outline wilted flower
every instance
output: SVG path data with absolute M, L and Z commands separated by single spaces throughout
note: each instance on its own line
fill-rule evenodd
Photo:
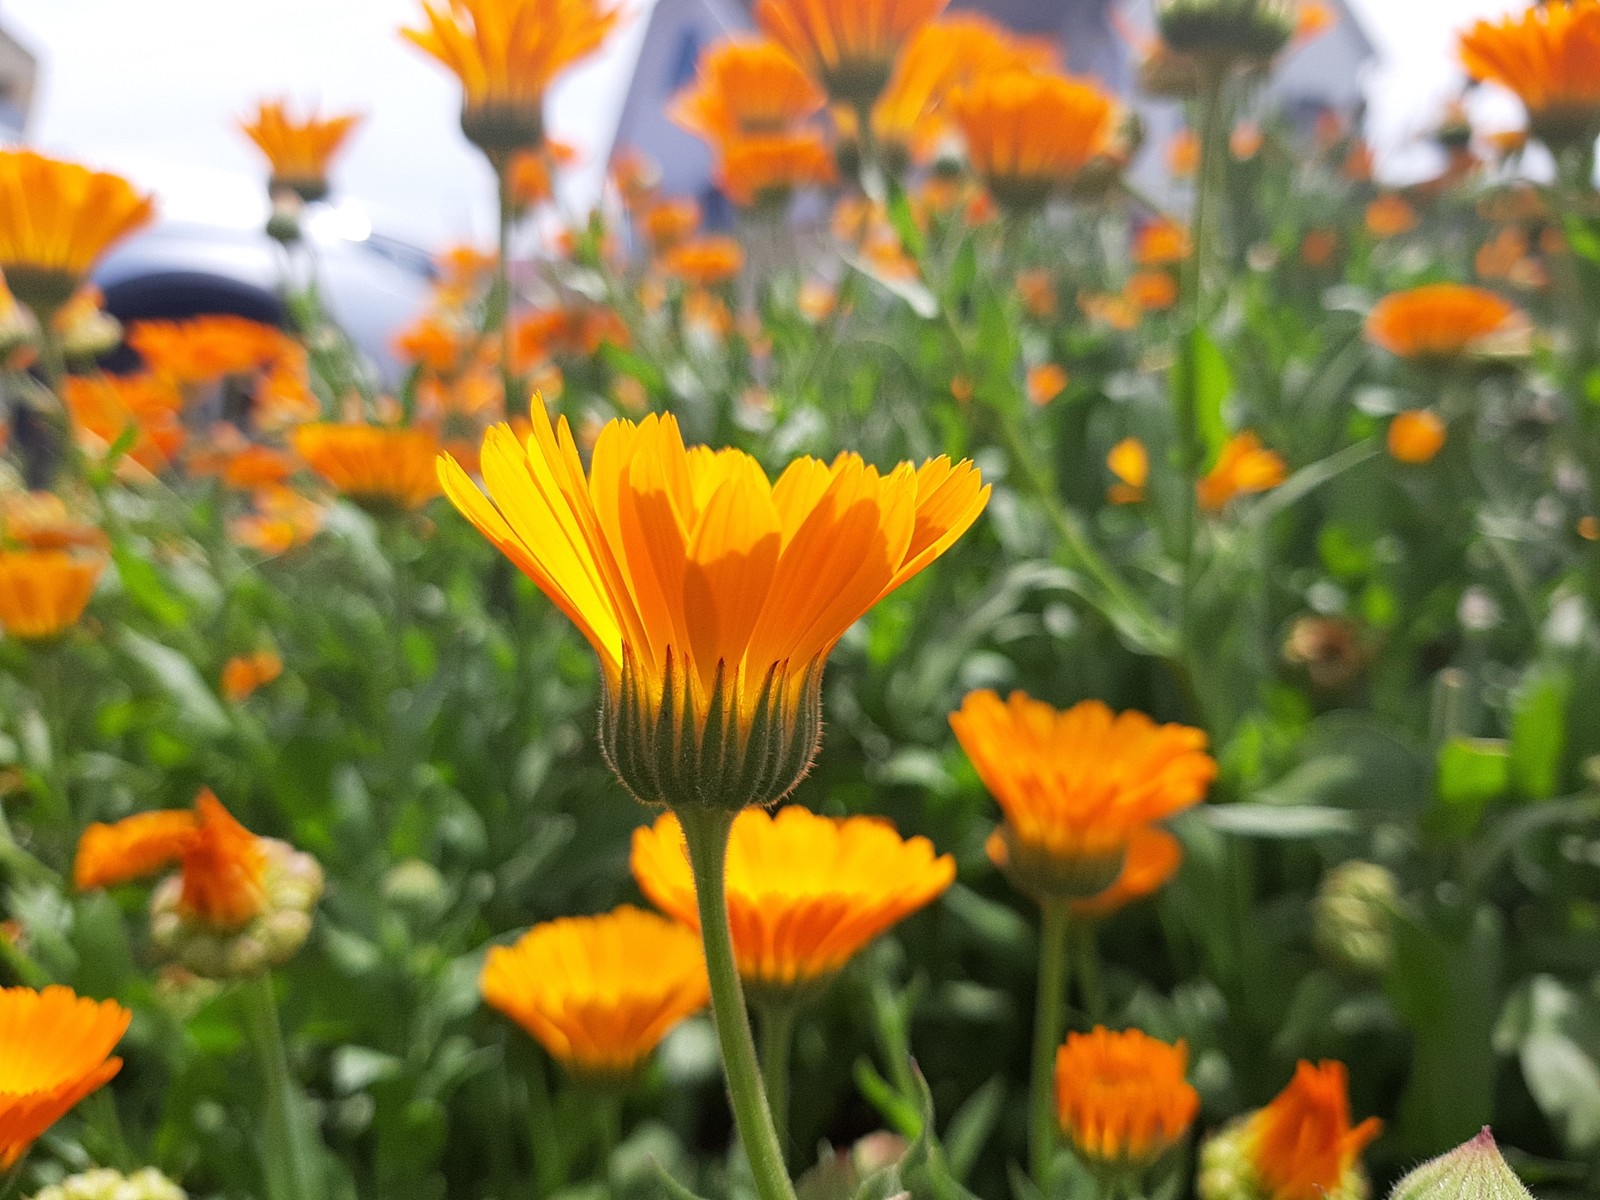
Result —
M 12 1168 L 43 1133 L 78 1102 L 110 1080 L 119 1071 L 123 1061 L 109 1056 L 131 1022 L 131 1012 L 112 1001 L 97 1002 L 77 995 L 66 987 L 52 986 L 39 991 L 21 987 L 0 989 L 0 1172 Z
M 950 0 L 759 0 L 754 12 L 758 26 L 797 59 L 824 86 L 833 100 L 865 110 L 879 95 L 889 82 L 897 55 L 918 29 L 940 15 Z
M 1425 464 L 1435 458 L 1445 444 L 1447 437 L 1446 425 L 1442 419 L 1430 410 L 1420 409 L 1401 412 L 1390 423 L 1386 440 L 1389 453 L 1398 462 L 1413 465 Z
M 140 813 L 110 825 L 93 823 L 80 838 L 74 869 L 74 884 L 80 891 L 113 886 L 143 878 L 176 863 L 181 869 L 158 884 L 151 897 L 151 938 L 158 950 L 198 975 L 213 979 L 249 976 L 290 959 L 310 934 L 313 909 L 322 891 L 323 873 L 314 859 L 281 841 L 256 836 L 235 820 L 208 789 L 200 791 L 193 809 Z
M 1361 1152 L 1379 1133 L 1382 1123 L 1373 1117 L 1352 1128 L 1350 1124 L 1346 1069 L 1342 1063 L 1328 1060 L 1316 1065 L 1301 1060 L 1291 1083 L 1268 1105 L 1226 1127 L 1206 1143 L 1201 1152 L 1198 1192 L 1202 1200 L 1365 1200 L 1368 1184 L 1359 1162 Z
M 1089 1167 L 1103 1173 L 1140 1172 L 1182 1140 L 1199 1111 L 1199 1093 L 1186 1081 L 1187 1053 L 1185 1043 L 1167 1044 L 1134 1029 L 1119 1033 L 1097 1026 L 1090 1034 L 1070 1033 L 1056 1054 L 1055 1086 L 1059 1127 Z
M 1349 618 L 1312 614 L 1296 619 L 1285 642 L 1283 653 L 1286 663 L 1304 669 L 1314 687 L 1328 690 L 1340 690 L 1354 683 L 1370 658 L 1370 648 L 1364 644 L 1359 625 Z
M 1517 347 L 1526 341 L 1528 325 L 1520 310 L 1494 293 L 1482 288 L 1441 282 L 1391 294 L 1375 305 L 1366 322 L 1367 339 L 1398 357 L 1438 365 L 1469 356 L 1479 356 Z
M 127 1175 L 111 1169 L 95 1169 L 72 1175 L 35 1193 L 32 1200 L 187 1200 L 187 1193 L 157 1169 L 150 1166 Z
M 745 809 L 733 823 L 726 868 L 726 889 L 734 952 L 742 980 L 753 995 L 778 998 L 825 983 L 871 940 L 942 894 L 955 879 L 955 862 L 949 855 L 939 856 L 925 837 L 902 839 L 889 822 L 865 817 L 829 818 L 792 805 L 774 814 L 758 809 Z M 653 903 L 688 926 L 699 929 L 696 895 L 682 832 L 675 816 L 669 812 L 633 834 L 632 869 L 641 889 Z
M 148 223 L 154 214 L 152 201 L 119 176 L 91 171 L 77 164 L 55 160 L 27 150 L 0 150 L 0 270 L 12 294 L 43 322 L 72 298 L 101 256 L 117 242 Z
M 383 510 L 413 510 L 421 507 L 440 494 L 435 464 L 440 449 L 436 436 L 428 430 L 371 425 L 319 423 L 295 429 L 292 438 L 294 449 L 318 475 L 345 496 L 361 504 Z
M 1251 431 L 1245 431 L 1230 438 L 1223 448 L 1215 465 L 1197 484 L 1197 496 L 1201 508 L 1208 513 L 1220 513 L 1234 499 L 1242 495 L 1267 491 L 1283 483 L 1287 475 L 1286 464 L 1278 454 L 1264 448 L 1258 435 Z
M 241 123 L 240 128 L 269 161 L 271 172 L 268 186 L 270 192 L 290 191 L 308 203 L 322 199 L 329 193 L 328 166 L 361 118 L 356 113 L 324 118 L 312 111 L 298 118 L 292 115 L 286 101 L 262 101 L 253 116 Z
M 104 566 L 103 557 L 75 555 L 63 550 L 22 550 L 0 550 L 0 632 L 18 640 L 39 641 L 56 637 L 79 621 L 92 595 Z
M 1533 134 L 1559 153 L 1570 146 L 1591 145 L 1600 129 L 1600 4 L 1594 0 L 1548 0 L 1494 22 L 1481 20 L 1460 36 L 1461 61 L 1473 79 L 1497 83 L 1515 93 L 1527 108 Z
M 1005 702 L 992 690 L 969 693 L 950 721 L 959 742 L 1004 813 L 1004 824 L 990 836 L 987 847 L 991 859 L 1024 891 L 1040 899 L 1088 899 L 1112 886 L 1123 870 L 1131 841 L 1141 829 L 1199 803 L 1216 774 L 1216 764 L 1205 751 L 1205 733 L 1180 725 L 1159 725 L 1141 712 L 1114 713 L 1100 701 L 1085 701 L 1064 712 L 1017 691 Z
M 489 499 L 448 456 L 439 472 L 450 500 L 578 625 L 600 658 L 606 690 L 601 739 L 611 766 L 642 802 L 735 808 L 782 799 L 804 776 L 820 736 L 820 676 L 829 651 L 850 625 L 879 600 L 940 556 L 979 516 L 990 494 L 971 465 L 936 458 L 919 469 L 905 463 L 886 476 L 847 453 L 828 465 L 812 459 L 796 460 L 773 485 L 754 459 L 736 450 L 686 449 L 672 416 L 610 422 L 598 438 L 587 479 L 565 419 L 553 428 L 541 402 L 534 401 L 531 437 L 521 444 L 506 425 L 489 430 L 482 458 Z
M 511 946 L 489 949 L 480 984 L 485 1002 L 515 1020 L 575 1077 L 607 1083 L 627 1083 L 671 1028 L 709 1003 L 709 984 L 699 939 L 685 925 L 625 905 L 606 915 L 560 919 L 535 926 Z

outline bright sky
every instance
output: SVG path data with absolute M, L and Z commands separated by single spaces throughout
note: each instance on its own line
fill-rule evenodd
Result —
M 429 245 L 448 239 L 490 239 L 492 216 L 488 170 L 458 134 L 458 90 L 449 75 L 395 34 L 421 7 L 413 0 L 0 0 L 0 20 L 44 59 L 44 80 L 34 114 L 33 140 L 43 148 L 127 172 L 162 194 L 165 211 L 179 216 L 229 209 L 237 221 L 254 222 L 259 210 L 259 163 L 232 121 L 261 97 L 281 94 L 371 114 L 337 171 L 340 189 L 363 202 L 380 229 Z M 1396 148 L 1424 129 L 1461 80 L 1453 64 L 1452 31 L 1475 17 L 1522 7 L 1518 0 L 1351 0 L 1385 58 L 1374 79 L 1373 120 L 1379 145 Z M 625 83 L 616 63 L 632 58 L 626 35 L 593 67 L 574 73 L 557 91 L 552 122 L 556 136 L 583 144 L 614 123 Z

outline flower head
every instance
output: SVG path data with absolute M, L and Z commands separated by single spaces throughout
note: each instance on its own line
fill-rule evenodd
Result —
M 98 374 L 90 376 L 71 376 L 66 380 L 64 400 L 80 444 L 98 459 L 107 456 L 113 448 L 121 448 L 123 457 L 134 466 L 153 473 L 166 470 L 189 436 L 181 420 L 183 395 L 171 381 L 151 374 L 119 375 Z
M 1535 1200 L 1501 1154 L 1489 1127 L 1485 1126 L 1477 1136 L 1453 1150 L 1419 1166 L 1399 1181 L 1391 1192 L 1391 1200 Z
M 1199 1111 L 1199 1093 L 1186 1081 L 1187 1053 L 1185 1043 L 1167 1044 L 1134 1029 L 1119 1033 L 1098 1026 L 1089 1034 L 1071 1033 L 1057 1052 L 1055 1071 L 1058 1120 L 1062 1131 L 1088 1165 L 1102 1171 L 1138 1171 L 1148 1166 L 1182 1139 Z
M 754 16 L 759 27 L 791 54 L 825 86 L 830 96 L 838 102 L 864 107 L 872 104 L 888 83 L 899 51 L 919 28 L 936 18 L 948 5 L 950 0 L 758 0 Z
M 69 301 L 100 257 L 114 244 L 149 222 L 154 214 L 153 202 L 119 176 L 90 170 L 77 164 L 52 159 L 27 150 L 0 150 L 0 269 L 13 295 L 43 320 Z
M 871 940 L 942 894 L 955 879 L 955 862 L 949 855 L 939 856 L 925 837 L 902 839 L 889 822 L 866 817 L 828 818 L 794 805 L 772 814 L 760 809 L 747 809 L 735 819 L 728 851 L 726 885 L 735 956 L 742 979 L 755 995 L 781 995 L 831 979 Z M 653 903 L 690 927 L 698 929 L 697 900 L 682 832 L 675 815 L 668 813 L 634 833 L 631 864 L 640 887 Z
M 1268 60 L 1284 49 L 1297 34 L 1308 37 L 1326 26 L 1328 13 L 1321 6 L 1297 0 L 1158 0 L 1157 15 L 1162 41 L 1175 52 L 1229 66 Z
M 1301 1060 L 1289 1085 L 1269 1104 L 1244 1120 L 1240 1138 L 1267 1200 L 1322 1200 L 1341 1191 L 1352 1172 L 1359 1172 L 1360 1153 L 1381 1131 L 1381 1121 L 1371 1117 L 1352 1128 L 1350 1122 L 1346 1067 L 1338 1061 L 1324 1061 L 1317 1065 Z
M 292 358 L 295 346 L 285 334 L 273 326 L 230 314 L 208 314 L 182 320 L 146 320 L 133 323 L 126 339 L 151 373 L 178 385 L 207 384 L 225 377 L 269 369 Z
M 1130 838 L 1120 874 L 1107 890 L 1086 898 L 1070 901 L 1070 916 L 1081 921 L 1098 921 L 1113 915 L 1130 904 L 1154 894 L 1168 883 L 1176 873 L 1182 863 L 1182 847 L 1177 838 L 1165 830 L 1157 827 L 1145 827 L 1136 831 Z
M 539 144 L 544 137 L 543 97 L 551 82 L 571 65 L 599 49 L 618 22 L 621 10 L 601 0 L 423 0 L 423 28 L 402 28 L 401 35 L 450 69 L 460 80 L 463 91 L 462 127 L 468 138 L 494 159 Z
M 286 960 L 304 943 L 311 927 L 311 911 L 322 890 L 322 872 L 314 860 L 280 841 L 258 837 L 238 822 L 207 789 L 198 794 L 192 811 L 160 811 L 137 814 L 115 823 L 90 825 L 80 840 L 74 866 L 74 886 L 82 891 L 135 881 L 177 863 L 180 871 L 159 884 L 151 899 L 151 937 L 161 951 L 200 976 L 219 978 L 247 975 Z
M 1159 725 L 1138 711 L 1117 714 L 1098 701 L 1085 701 L 1063 712 L 1017 691 L 1005 702 L 992 690 L 970 693 L 950 720 L 959 742 L 1004 813 L 1005 823 L 989 838 L 989 856 L 1025 890 L 1041 898 L 1086 899 L 1112 886 L 1123 870 L 1130 843 L 1141 829 L 1198 803 L 1216 775 L 1216 764 L 1206 752 L 1204 732 L 1180 725 Z
M 951 116 L 961 132 L 972 167 L 1003 206 L 1026 209 L 1039 206 L 1055 192 L 1072 184 L 1088 165 L 1115 153 L 1120 110 L 1114 98 L 1091 83 L 1062 75 L 1044 75 L 1016 70 L 982 77 L 953 94 L 948 101 Z
M 516 1021 L 573 1075 L 622 1082 L 635 1073 L 671 1028 L 709 1003 L 709 987 L 700 940 L 686 926 L 626 905 L 602 916 L 559 919 L 533 927 L 513 945 L 489 949 L 480 984 L 485 1002 Z
M 1460 57 L 1468 73 L 1477 80 L 1496 83 L 1515 93 L 1528 110 L 1533 134 L 1558 151 L 1575 144 L 1591 143 L 1600 129 L 1600 3 L 1595 0 L 1550 0 L 1496 21 L 1481 20 L 1460 36 Z
M 131 1022 L 131 1012 L 112 1001 L 98 1002 L 79 996 L 65 987 L 52 986 L 39 991 L 21 987 L 0 989 L 0 1172 L 12 1168 L 44 1132 L 79 1101 L 115 1076 L 123 1063 L 109 1055 Z
M 81 556 L 57 549 L 43 550 L 0 550 L 0 632 L 19 640 L 36 641 L 54 638 L 78 623 L 92 595 L 104 566 L 104 559 L 97 556 Z
M 768 40 L 729 40 L 716 44 L 701 57 L 694 83 L 674 100 L 669 114 L 676 123 L 719 149 L 741 138 L 789 132 L 819 112 L 826 104 L 826 95 L 786 50 Z
M 1112 504 L 1135 504 L 1143 501 L 1150 471 L 1149 453 L 1141 440 L 1129 436 L 1112 448 L 1107 457 L 1107 466 L 1117 481 L 1109 490 L 1108 498 Z
M 439 474 L 450 500 L 566 613 L 597 651 L 606 685 L 601 738 L 612 766 L 636 797 L 651 804 L 767 805 L 785 796 L 805 773 L 820 736 L 819 683 L 826 657 L 843 633 L 874 604 L 939 557 L 978 518 L 990 494 L 970 464 L 937 459 L 917 468 L 906 462 L 885 475 L 850 453 L 829 463 L 798 459 L 772 484 L 756 460 L 737 450 L 686 449 L 674 417 L 650 415 L 639 424 L 614 419 L 598 435 L 587 477 L 565 418 L 555 427 L 537 400 L 525 444 L 504 424 L 488 431 L 481 462 L 488 496 L 447 456 Z
M 381 509 L 415 510 L 423 506 L 440 493 L 434 464 L 440 448 L 436 436 L 427 430 L 360 424 L 319 423 L 300 427 L 292 433 L 293 448 L 319 476 L 345 496 L 361 504 Z
M 75 515 L 63 499 L 53 492 L 18 490 L 0 487 L 0 546 L 36 550 L 99 549 L 108 545 L 106 535 L 98 526 Z
M 727 282 L 739 274 L 745 264 L 745 254 L 742 245 L 734 238 L 718 236 L 700 238 L 681 242 L 670 249 L 661 257 L 661 267 L 670 275 L 686 283 L 707 287 Z
M 188 1200 L 187 1192 L 155 1168 L 147 1167 L 126 1175 L 116 1170 L 97 1168 L 69 1176 L 36 1192 L 31 1200 Z
M 1201 508 L 1208 513 L 1220 513 L 1234 499 L 1242 495 L 1264 492 L 1281 485 L 1287 476 L 1286 464 L 1278 454 L 1265 448 L 1258 435 L 1251 431 L 1244 431 L 1230 438 L 1223 448 L 1214 466 L 1197 484 L 1197 496 Z
M 717 175 L 718 184 L 733 202 L 743 207 L 784 205 L 796 190 L 833 183 L 837 176 L 836 163 L 825 138 L 818 130 L 806 128 L 784 133 L 741 138 L 726 145 L 723 149 Z
M 1438 415 L 1427 409 L 1401 411 L 1390 423 L 1386 440 L 1389 453 L 1396 461 L 1411 465 L 1425 464 L 1437 456 L 1447 440 L 1446 424 Z
M 1441 282 L 1391 294 L 1375 305 L 1366 322 L 1367 339 L 1400 358 L 1438 364 L 1488 352 L 1521 338 L 1528 325 L 1520 310 L 1491 291 L 1472 286 Z
M 319 200 L 328 194 L 328 166 L 362 117 L 354 114 L 323 118 L 312 111 L 299 118 L 292 115 L 286 101 L 262 101 L 254 115 L 240 124 L 241 130 L 261 151 L 271 165 L 270 191 L 289 190 L 307 202 Z
M 221 679 L 221 689 L 224 696 L 234 703 L 242 702 L 258 689 L 276 679 L 282 674 L 283 664 L 279 656 L 269 651 L 260 650 L 230 658 L 224 667 Z

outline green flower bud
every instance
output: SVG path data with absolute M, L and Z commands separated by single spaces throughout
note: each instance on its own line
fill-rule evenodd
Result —
M 1390 1200 L 1533 1200 L 1532 1195 L 1513 1172 L 1499 1151 L 1490 1129 L 1486 1126 L 1476 1137 L 1453 1150 L 1420 1166 L 1400 1180 L 1391 1194 Z
M 1362 861 L 1350 861 L 1325 874 L 1313 905 L 1313 938 L 1319 954 L 1335 969 L 1359 977 L 1382 976 L 1394 962 L 1393 918 L 1399 903 L 1399 886 L 1393 874 L 1382 866 Z
M 187 1193 L 155 1168 L 146 1168 L 126 1176 L 111 1169 L 98 1169 L 71 1176 L 36 1193 L 34 1200 L 187 1200 Z

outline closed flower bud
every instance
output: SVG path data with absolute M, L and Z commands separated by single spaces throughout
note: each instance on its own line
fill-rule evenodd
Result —
M 1479 1135 L 1453 1150 L 1420 1166 L 1400 1180 L 1391 1193 L 1390 1200 L 1533 1200 L 1532 1195 L 1513 1172 L 1499 1151 L 1490 1129 L 1485 1126 Z
M 1159 28 L 1163 39 L 1173 50 L 1206 58 L 1233 61 L 1271 58 L 1285 48 L 1295 33 L 1299 21 L 1298 0 L 1161 0 L 1158 9 Z
M 443 876 L 432 864 L 420 859 L 408 859 L 396 864 L 383 878 L 382 893 L 387 902 L 416 915 L 435 916 L 443 912 L 450 902 L 449 886 Z
M 1315 947 L 1327 963 L 1341 971 L 1361 977 L 1381 976 L 1392 964 L 1395 952 L 1392 924 L 1399 898 L 1398 883 L 1390 871 L 1373 863 L 1351 860 L 1325 874 L 1313 906 Z
M 187 1200 L 187 1193 L 155 1168 L 144 1168 L 130 1175 L 109 1169 L 97 1169 L 70 1176 L 35 1193 L 34 1200 Z

